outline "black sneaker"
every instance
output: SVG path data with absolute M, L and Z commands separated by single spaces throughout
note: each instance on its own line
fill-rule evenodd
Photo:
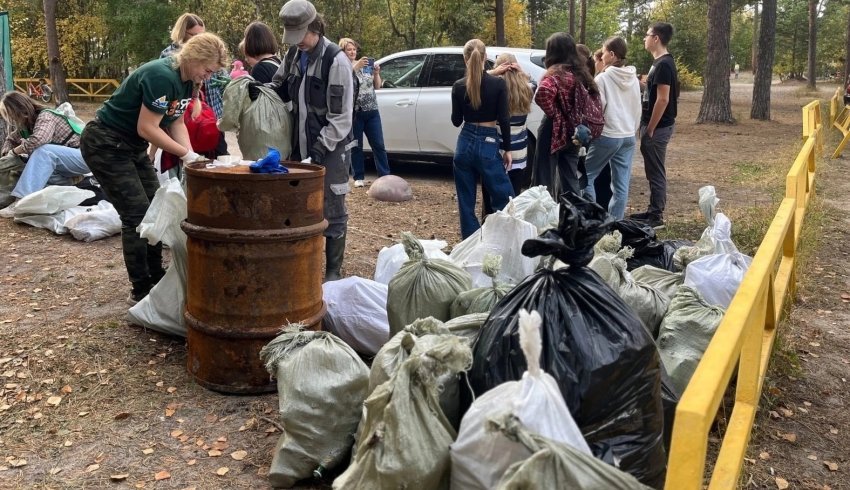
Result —
M 647 221 L 650 217 L 654 216 L 651 213 L 647 212 L 642 212 L 640 213 L 636 213 L 629 215 L 629 218 L 633 220 L 642 221 Z
M 644 221 L 655 230 L 664 229 L 666 225 L 662 217 L 657 215 L 651 215 Z

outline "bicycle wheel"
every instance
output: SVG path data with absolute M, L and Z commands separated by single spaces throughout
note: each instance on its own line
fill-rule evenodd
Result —
M 50 102 L 53 96 L 53 93 L 49 91 L 44 91 L 39 98 L 42 102 L 46 103 Z

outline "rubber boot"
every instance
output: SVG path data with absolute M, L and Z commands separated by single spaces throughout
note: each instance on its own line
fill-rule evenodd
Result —
M 341 279 L 341 268 L 344 256 L 346 236 L 344 235 L 338 238 L 332 238 L 326 237 L 326 247 L 325 251 L 326 257 L 326 270 L 325 277 L 323 282 L 333 281 Z

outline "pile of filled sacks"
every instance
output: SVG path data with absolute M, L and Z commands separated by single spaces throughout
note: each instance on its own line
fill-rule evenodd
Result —
M 323 284 L 328 311 L 322 332 L 301 331 L 296 324 L 264 348 L 262 356 L 270 373 L 278 379 L 281 422 L 285 430 L 275 449 L 269 479 L 275 487 L 290 487 L 305 478 L 333 478 L 333 488 L 425 488 L 429 489 L 550 488 L 601 489 L 661 488 L 664 484 L 669 438 L 676 404 L 713 335 L 750 262 L 731 242 L 729 219 L 716 211 L 717 199 L 712 187 L 700 189 L 700 205 L 708 225 L 698 242 L 658 240 L 652 228 L 635 221 L 615 221 L 599 206 L 575 196 L 564 196 L 558 205 L 542 187 L 529 189 L 487 220 L 480 230 L 444 254 L 445 242 L 402 234 L 402 242 L 380 251 L 374 280 L 352 277 Z

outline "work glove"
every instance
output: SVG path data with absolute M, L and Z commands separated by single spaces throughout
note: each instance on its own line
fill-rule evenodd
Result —
M 263 84 L 257 81 L 250 81 L 247 85 L 248 94 L 251 101 L 255 101 L 258 97 L 260 93 L 260 88 Z
M 187 164 L 200 161 L 206 160 L 206 158 L 199 154 L 195 152 L 190 150 L 184 155 L 180 157 L 184 164 Z

